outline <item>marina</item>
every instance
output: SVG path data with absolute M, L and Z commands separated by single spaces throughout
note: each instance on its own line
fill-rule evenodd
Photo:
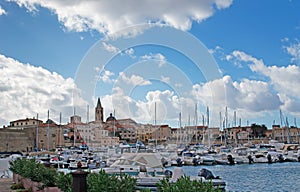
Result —
M 298 144 L 286 144 L 278 145 L 264 144 L 249 147 L 227 148 L 223 146 L 213 148 L 202 145 L 188 145 L 183 148 L 179 147 L 171 148 L 175 145 L 165 146 L 161 146 L 157 149 L 146 146 L 142 149 L 131 147 L 123 151 L 120 147 L 112 148 L 104 148 L 91 150 L 87 148 L 60 148 L 53 152 L 42 151 L 22 155 L 18 154 L 14 154 L 5 158 L 1 158 L 1 165 L 2 177 L 10 177 L 8 162 L 19 158 L 36 159 L 37 162 L 43 163 L 47 167 L 56 167 L 58 172 L 70 173 L 80 169 L 87 172 L 93 173 L 97 173 L 101 170 L 110 175 L 116 175 L 127 174 L 137 179 L 137 189 L 148 188 L 155 192 L 157 184 L 164 178 L 169 177 L 170 181 L 174 181 L 183 176 L 188 176 L 193 180 L 198 180 L 204 182 L 212 182 L 214 186 L 229 191 L 260 191 L 264 189 L 278 191 L 291 191 L 300 187 L 294 182 L 300 179 L 297 173 L 300 169 Z

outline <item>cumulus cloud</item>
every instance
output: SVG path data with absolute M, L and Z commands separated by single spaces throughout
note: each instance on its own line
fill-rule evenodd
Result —
M 113 33 L 121 29 L 131 26 L 143 23 L 149 23 L 166 24 L 172 27 L 183 30 L 190 30 L 193 21 L 200 22 L 208 18 L 214 14 L 214 11 L 227 8 L 232 4 L 232 0 L 204 0 L 200 1 L 196 0 L 187 1 L 175 0 L 168 0 L 162 1 L 158 0 L 148 1 L 142 1 L 128 0 L 120 2 L 116 0 L 106 1 L 98 1 L 94 0 L 88 1 L 83 0 L 73 1 L 68 1 L 54 0 L 50 1 L 42 0 L 11 0 L 21 6 L 25 7 L 30 11 L 38 11 L 39 6 L 50 10 L 57 15 L 59 21 L 64 25 L 66 29 L 81 32 L 91 30 L 96 30 L 101 33 L 108 34 Z
M 47 110 L 50 109 L 51 117 L 52 119 L 57 120 L 60 112 L 62 113 L 65 121 L 67 121 L 68 116 L 72 114 L 73 108 L 73 100 L 76 96 L 78 106 L 84 106 L 85 102 L 80 97 L 80 91 L 79 91 L 71 78 L 65 79 L 60 75 L 54 72 L 50 72 L 40 67 L 36 67 L 29 64 L 23 64 L 18 61 L 0 54 L 0 94 L 1 100 L 0 111 L 0 115 L 2 119 L 2 124 L 6 124 L 11 121 L 15 120 L 19 118 L 34 117 L 38 113 L 41 118 L 45 120 L 47 115 Z
M 208 82 L 204 84 L 195 84 L 193 87 L 192 94 L 200 101 L 202 105 L 216 106 L 220 106 L 224 107 L 225 105 L 232 109 L 237 109 L 247 111 L 251 111 L 258 112 L 263 111 L 274 110 L 278 108 L 281 104 L 279 97 L 275 94 L 273 94 L 270 86 L 265 82 L 245 79 L 240 82 L 232 81 L 231 76 L 224 76 L 223 78 Z
M 299 64 L 300 62 L 300 43 L 297 39 L 297 41 L 286 46 L 283 46 L 283 47 L 291 57 L 291 62 L 294 63 Z M 289 40 L 287 39 L 284 40 L 285 42 L 289 42 Z
M 105 50 L 106 50 L 111 53 L 114 53 L 115 54 L 120 52 L 120 50 L 116 47 L 108 43 L 104 42 L 102 42 L 102 44 Z
M 166 83 L 170 83 L 170 79 L 171 81 L 170 77 L 161 76 L 161 81 Z
M 105 70 L 100 74 L 99 79 L 105 83 L 109 83 L 114 82 L 114 79 L 113 81 L 112 76 L 114 76 L 114 73 L 108 70 Z
M 300 96 L 300 90 L 294 87 L 300 83 L 300 69 L 298 66 L 294 65 L 280 66 L 282 67 L 276 66 L 268 66 L 264 64 L 263 60 L 254 57 L 241 51 L 234 51 L 233 56 L 239 60 L 243 62 L 248 62 L 250 69 L 254 72 L 259 73 L 263 75 L 269 79 L 269 83 L 274 88 L 273 92 L 276 92 L 278 95 L 282 104 L 281 108 L 284 110 L 297 112 L 293 106 L 298 106 L 300 101 L 299 94 Z M 300 114 L 300 110 L 298 108 L 297 113 Z
M 153 60 L 158 61 L 159 67 L 163 66 L 167 61 L 165 57 L 165 56 L 160 53 L 155 54 L 151 53 L 144 55 L 139 58 L 144 61 L 151 60 Z
M 137 100 L 132 99 L 131 97 L 125 94 L 121 88 L 115 87 L 111 95 L 107 95 L 102 98 L 104 108 L 106 109 L 106 115 L 115 110 L 117 118 L 126 118 L 131 117 L 135 120 L 139 122 L 146 123 L 154 123 L 155 115 L 155 104 L 156 106 L 156 119 L 158 124 L 168 123 L 172 122 L 178 122 L 178 115 L 181 111 L 186 122 L 187 120 L 187 115 L 193 113 L 195 104 L 193 99 L 189 98 L 179 97 L 173 92 L 169 90 L 159 91 L 161 90 L 151 91 L 147 92 L 145 99 Z M 173 126 L 177 126 L 177 123 L 173 124 Z
M 119 79 L 128 84 L 131 85 L 135 86 L 150 85 L 151 83 L 150 81 L 146 80 L 142 77 L 137 75 L 131 75 L 130 77 L 126 76 L 126 74 L 124 72 L 120 72 L 119 75 Z
M 7 14 L 5 10 L 0 6 L 0 17 L 2 15 L 6 15 Z

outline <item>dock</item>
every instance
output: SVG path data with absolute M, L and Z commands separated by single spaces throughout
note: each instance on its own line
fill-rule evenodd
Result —
M 12 178 L 0 178 L 0 191 L 3 192 L 9 192 L 14 191 L 10 189 L 12 188 L 10 188 L 13 183 L 13 182 Z

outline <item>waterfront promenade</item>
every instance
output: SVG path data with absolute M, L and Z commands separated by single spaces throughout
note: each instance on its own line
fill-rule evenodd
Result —
M 12 178 L 0 178 L 0 191 L 3 192 L 11 192 L 12 190 L 10 188 L 13 182 Z

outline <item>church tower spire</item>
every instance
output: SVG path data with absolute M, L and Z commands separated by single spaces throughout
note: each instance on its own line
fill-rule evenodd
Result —
M 103 108 L 101 104 L 100 98 L 98 98 L 97 104 L 95 110 L 95 121 L 99 121 L 103 122 Z

